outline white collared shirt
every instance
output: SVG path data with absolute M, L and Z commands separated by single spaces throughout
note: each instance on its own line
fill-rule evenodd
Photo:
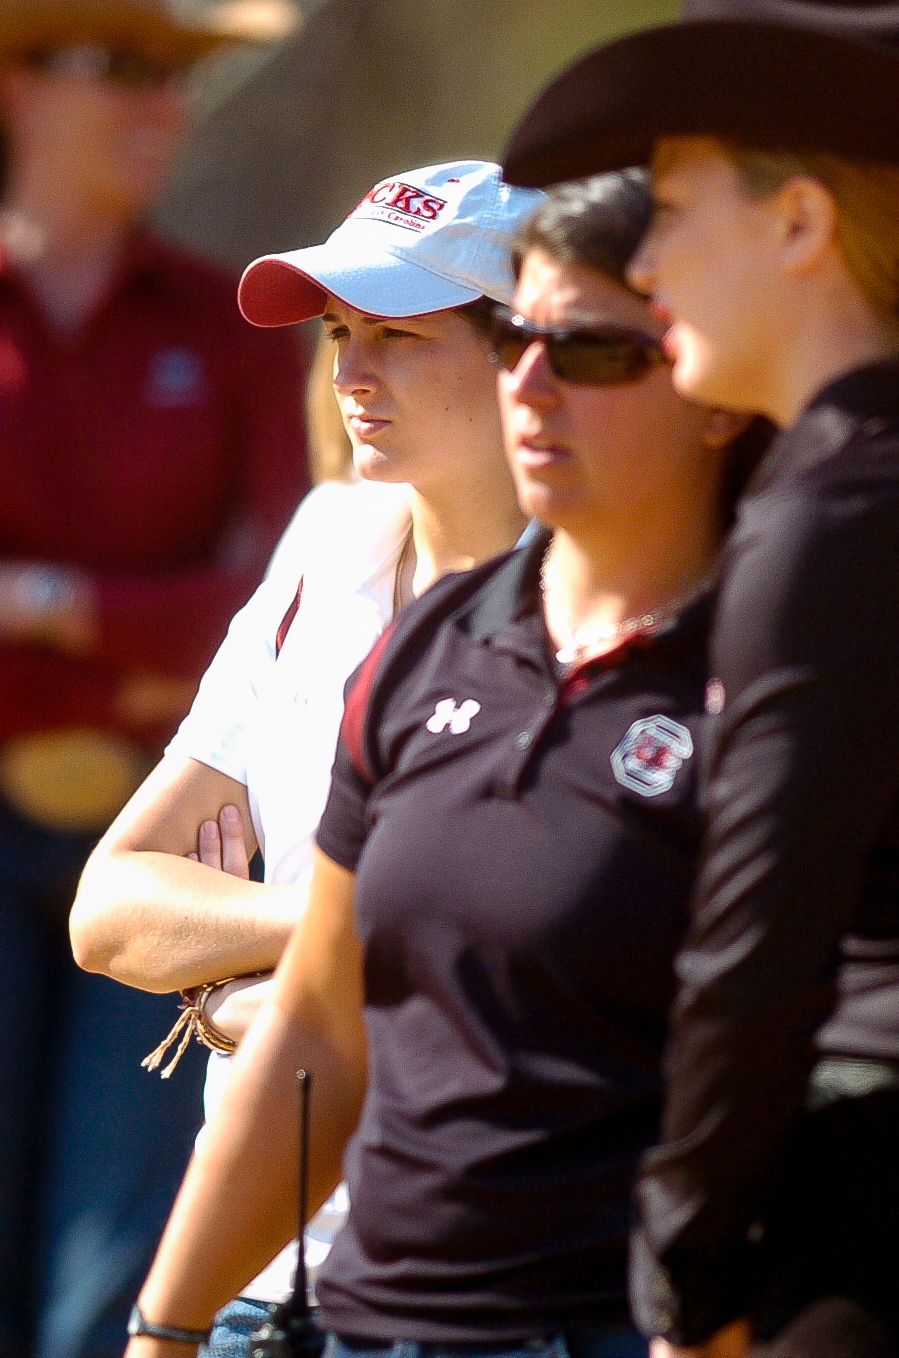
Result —
M 193 706 L 167 750 L 206 763 L 247 786 L 255 832 L 264 858 L 268 883 L 297 883 L 309 876 L 315 830 L 325 804 L 342 711 L 344 682 L 372 647 L 392 614 L 396 564 L 411 525 L 407 487 L 360 481 L 350 486 L 325 482 L 303 500 L 275 553 L 264 582 L 236 617 L 201 683 Z M 276 635 L 303 578 L 302 603 L 277 654 Z
M 309 880 L 316 829 L 326 801 L 343 706 L 343 685 L 392 618 L 396 567 L 411 526 L 407 486 L 360 482 L 350 485 L 324 483 L 305 497 L 280 542 L 263 583 L 235 619 L 201 683 L 194 704 L 166 751 L 207 764 L 247 786 L 254 828 L 265 862 L 265 881 L 275 883 L 303 883 Z M 283 1250 L 242 1293 L 256 1300 L 279 1302 L 291 1292 L 296 1262 L 296 1243 Z M 211 1055 L 205 1091 L 205 1114 L 208 1122 L 220 1102 L 230 1069 L 229 1057 Z M 316 1239 L 315 1219 L 306 1240 L 306 1263 L 313 1271 L 326 1255 L 328 1246 Z M 277 653 L 276 635 L 303 578 L 302 602 Z

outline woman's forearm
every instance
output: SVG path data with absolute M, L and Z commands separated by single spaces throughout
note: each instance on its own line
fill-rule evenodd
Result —
M 165 992 L 182 989 L 222 977 L 271 970 L 277 965 L 297 917 L 299 897 L 295 888 L 247 881 L 166 852 L 120 850 L 89 862 L 82 877 L 70 922 L 73 951 L 78 965 L 144 990 Z
M 357 1122 L 364 1092 L 366 1068 L 360 950 L 352 918 L 352 875 L 319 856 L 308 901 L 274 980 L 272 998 L 264 1005 L 239 1050 L 225 1094 L 187 1174 L 140 1301 L 148 1320 L 188 1329 L 205 1330 L 216 1311 L 257 1273 L 295 1232 L 298 1143 L 298 1068 L 312 1074 L 308 1200 L 310 1211 L 324 1202 L 339 1180 L 344 1147 Z M 151 1341 L 137 1340 L 133 1353 L 153 1352 Z
M 296 1200 L 298 1147 L 296 1070 L 302 1066 L 314 1070 L 312 1140 L 317 1149 L 310 1167 L 309 1201 L 312 1209 L 324 1201 L 339 1181 L 343 1148 L 358 1116 L 358 1102 L 344 1078 L 329 1071 L 330 1055 L 319 1045 L 304 1039 L 299 1026 L 271 1004 L 266 1006 L 239 1051 L 229 1087 L 187 1174 L 140 1301 L 148 1318 L 188 1329 L 206 1329 L 215 1313 L 272 1259 L 297 1231 Z
M 256 844 L 245 785 L 194 759 L 166 756 L 143 784 L 95 848 L 83 873 L 69 923 L 74 954 L 80 966 L 142 989 L 165 992 L 231 976 L 272 969 L 279 959 L 296 918 L 299 898 L 290 887 L 268 887 L 248 880 L 247 862 Z

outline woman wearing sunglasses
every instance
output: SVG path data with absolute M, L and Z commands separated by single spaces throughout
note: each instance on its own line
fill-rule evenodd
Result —
M 514 311 L 500 310 L 493 330 L 508 451 L 522 507 L 547 525 L 533 545 L 438 583 L 394 621 L 352 680 L 308 898 L 268 1002 L 236 1057 L 234 1077 L 186 1184 L 139 1305 L 150 1322 L 202 1333 L 217 1307 L 290 1232 L 296 1155 L 294 1073 L 300 1064 L 313 1072 L 310 1200 L 321 1202 L 336 1181 L 349 1137 L 350 1217 L 318 1279 L 318 1296 L 333 1358 L 387 1352 L 402 1341 L 415 1353 L 524 1353 L 629 1358 L 646 1350 L 628 1323 L 624 1288 L 629 1182 L 656 1125 L 661 1043 L 700 824 L 694 788 L 706 686 L 705 648 L 717 551 L 731 509 L 733 476 L 751 454 L 730 444 L 746 421 L 686 403 L 674 393 L 659 343 L 662 328 L 623 280 L 623 267 L 650 214 L 646 181 L 636 172 L 557 192 L 518 238 Z M 168 1353 L 162 1342 L 135 1338 L 130 1358 Z
M 678 389 L 694 398 L 765 410 L 783 429 L 743 506 L 725 557 L 713 660 L 723 710 L 708 768 L 710 820 L 691 933 L 681 958 L 663 1144 L 648 1157 L 640 1186 L 633 1289 L 639 1319 L 660 1354 L 742 1354 L 751 1339 L 777 1337 L 778 1353 L 879 1355 L 899 1353 L 896 1223 L 899 1210 L 899 587 L 899 6 L 717 0 L 688 6 L 684 22 L 638 33 L 591 54 L 545 92 L 517 131 L 506 161 L 513 180 L 534 184 L 653 157 L 657 211 L 629 274 L 672 322 L 666 344 Z

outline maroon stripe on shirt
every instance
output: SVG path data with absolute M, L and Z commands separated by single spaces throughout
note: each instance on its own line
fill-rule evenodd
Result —
M 368 783 L 373 784 L 376 778 L 365 762 L 363 739 L 369 699 L 381 656 L 395 626 L 395 619 L 386 627 L 359 668 L 355 682 L 347 696 L 341 726 L 340 737 L 358 774 Z
M 276 658 L 278 658 L 289 630 L 297 614 L 302 596 L 304 577 L 301 577 L 295 594 L 277 630 L 276 637 Z

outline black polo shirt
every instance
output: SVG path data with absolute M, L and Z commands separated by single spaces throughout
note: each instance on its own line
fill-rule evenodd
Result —
M 711 602 L 707 597 L 654 638 L 635 638 L 613 654 L 561 675 L 551 653 L 539 603 L 539 571 L 546 535 L 533 545 L 465 575 L 446 578 L 401 615 L 351 681 L 331 792 L 317 838 L 323 853 L 357 874 L 356 910 L 363 947 L 370 1077 L 362 1121 L 346 1158 L 352 1213 L 318 1280 L 324 1323 L 349 1337 L 464 1341 L 532 1336 L 565 1325 L 625 1319 L 625 1249 L 630 1185 L 638 1157 L 656 1134 L 664 1021 L 672 994 L 672 959 L 682 934 L 700 831 L 696 794 Z

